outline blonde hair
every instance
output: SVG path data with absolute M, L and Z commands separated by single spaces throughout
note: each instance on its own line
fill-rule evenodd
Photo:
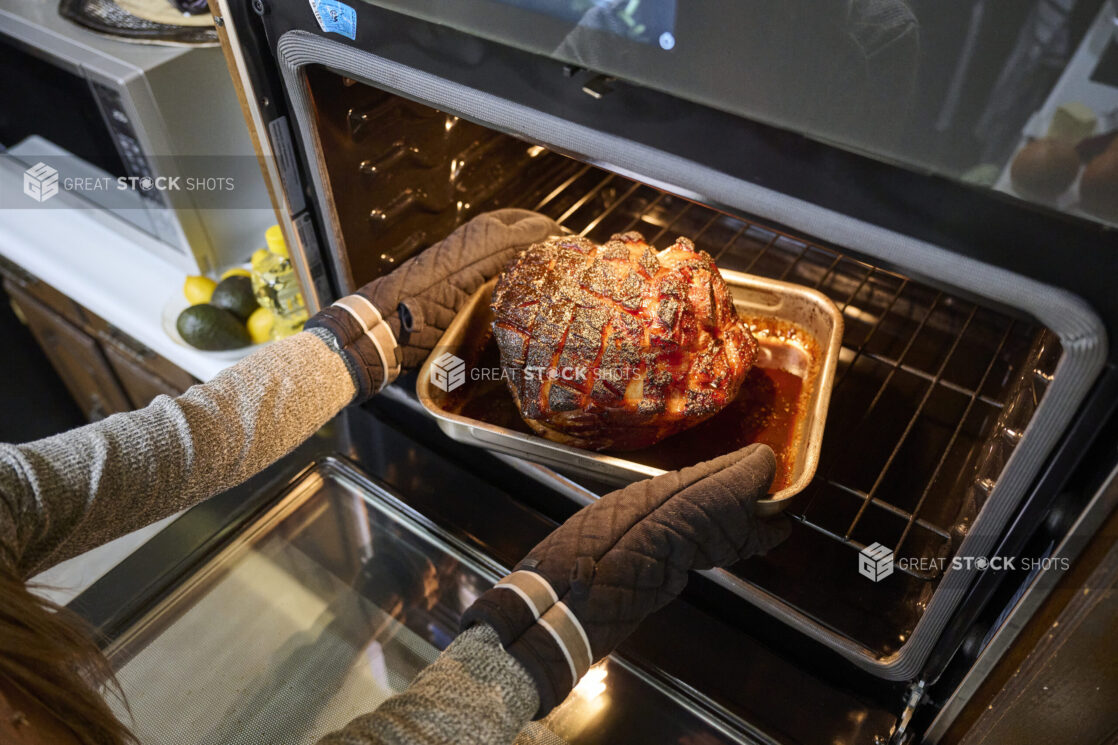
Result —
M 83 745 L 133 745 L 138 742 L 127 726 L 115 717 L 101 691 L 124 700 L 109 663 L 94 642 L 88 626 L 75 614 L 56 604 L 30 592 L 28 586 L 0 563 L 0 681 L 38 703 Z

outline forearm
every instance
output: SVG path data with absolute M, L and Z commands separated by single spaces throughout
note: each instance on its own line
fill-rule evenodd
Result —
M 317 335 L 301 333 L 258 350 L 210 380 L 174 399 L 162 395 L 147 407 L 25 445 L 0 445 L 0 559 L 25 577 L 62 560 L 183 509 L 239 483 L 292 450 L 352 400 L 355 385 L 341 357 Z
M 538 695 L 529 675 L 502 647 L 495 631 L 486 625 L 477 625 L 464 632 L 428 667 L 422 671 L 405 691 L 387 700 L 371 713 L 354 719 L 346 727 L 323 738 L 318 745 L 442 745 L 446 743 L 488 745 L 511 744 L 538 707 Z

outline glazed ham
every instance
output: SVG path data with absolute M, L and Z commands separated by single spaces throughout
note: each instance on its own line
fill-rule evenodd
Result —
M 596 450 L 632 450 L 646 447 L 708 418 L 734 400 L 757 353 L 757 342 L 738 318 L 728 289 L 709 255 L 684 238 L 658 253 L 637 232 L 616 235 L 602 246 L 580 237 L 555 237 L 524 250 L 502 274 L 493 293 L 494 333 L 500 352 L 502 371 L 523 418 L 536 432 L 555 441 Z

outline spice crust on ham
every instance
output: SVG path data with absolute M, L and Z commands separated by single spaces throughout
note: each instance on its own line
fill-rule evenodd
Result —
M 731 296 L 711 257 L 684 237 L 658 253 L 636 232 L 627 232 L 600 245 L 580 237 L 554 237 L 525 249 L 502 274 L 493 293 L 494 329 L 505 380 L 524 420 L 536 432 L 555 441 L 595 450 L 632 450 L 644 448 L 709 418 L 734 400 L 757 354 L 758 344 L 738 317 Z

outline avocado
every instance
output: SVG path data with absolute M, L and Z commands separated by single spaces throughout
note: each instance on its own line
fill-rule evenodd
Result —
M 208 351 L 230 350 L 247 346 L 252 342 L 244 324 L 233 313 L 209 303 L 192 305 L 183 310 L 178 317 L 176 327 L 183 340 L 195 348 Z
M 249 316 L 259 307 L 253 292 L 251 279 L 242 275 L 234 275 L 223 279 L 216 287 L 209 302 L 213 305 L 231 312 L 242 321 L 246 321 Z

